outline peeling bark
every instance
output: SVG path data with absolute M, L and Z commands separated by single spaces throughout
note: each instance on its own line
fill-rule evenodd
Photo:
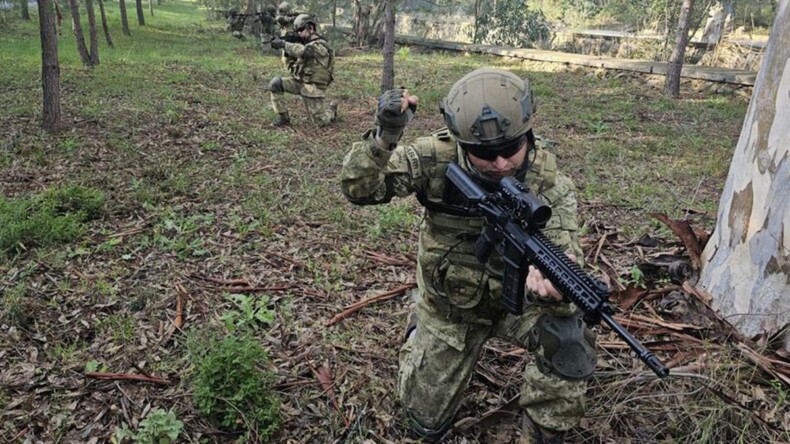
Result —
M 790 113 L 790 0 L 782 0 L 742 130 L 719 207 L 718 222 L 712 238 L 703 252 L 703 269 L 700 284 L 714 296 L 713 307 L 718 310 L 746 336 L 771 335 L 780 331 L 790 323 L 790 232 L 790 148 L 790 128 L 787 117 Z M 790 336 L 786 336 L 784 347 L 790 351 Z

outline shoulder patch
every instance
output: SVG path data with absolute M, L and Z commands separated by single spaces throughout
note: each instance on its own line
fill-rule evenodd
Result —
M 405 152 L 411 175 L 414 180 L 418 179 L 422 177 L 422 168 L 421 163 L 420 156 L 416 149 L 412 147 L 406 147 Z

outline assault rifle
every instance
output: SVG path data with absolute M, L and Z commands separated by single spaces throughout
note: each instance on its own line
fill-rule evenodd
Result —
M 528 265 L 534 265 L 566 297 L 582 310 L 587 325 L 594 325 L 603 321 L 634 350 L 640 359 L 661 378 L 669 375 L 669 369 L 651 352 L 613 318 L 614 308 L 607 302 L 610 292 L 604 283 L 586 273 L 541 232 L 550 218 L 553 210 L 546 205 L 522 183 L 510 176 L 500 180 L 497 191 L 488 193 L 455 163 L 450 163 L 445 176 L 461 191 L 471 205 L 469 210 L 484 218 L 486 223 L 481 236 L 475 241 L 474 252 L 480 263 L 485 263 L 494 248 L 505 260 L 502 301 L 503 309 L 515 315 L 522 315 Z
M 304 43 L 302 39 L 294 32 L 287 32 L 285 35 L 279 36 L 273 34 L 270 39 L 266 41 L 262 41 L 262 44 L 269 44 L 276 39 L 280 39 L 286 42 L 291 43 Z

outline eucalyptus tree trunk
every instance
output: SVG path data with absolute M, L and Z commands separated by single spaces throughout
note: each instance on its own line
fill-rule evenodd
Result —
M 478 42 L 479 30 L 479 20 L 481 5 L 481 0 L 475 0 L 474 9 L 474 25 L 473 38 L 472 43 L 480 43 L 482 42 Z
M 108 46 L 113 48 L 113 43 L 109 32 L 103 0 L 98 0 L 102 24 L 103 32 Z
M 122 33 L 127 36 L 131 36 L 126 7 L 125 0 L 119 0 L 119 6 L 121 15 L 122 29 Z
M 24 20 L 31 20 L 31 18 L 29 10 L 28 0 L 20 0 L 21 14 L 21 18 Z
M 717 1 L 709 8 L 708 17 L 699 41 L 710 44 L 717 44 L 722 40 L 724 27 L 729 10 L 722 1 Z
M 383 59 L 383 71 L 381 87 L 381 93 L 394 88 L 394 52 L 395 30 L 395 0 L 384 0 L 385 16 L 385 26 L 384 39 L 382 51 Z
M 790 128 L 788 121 L 790 111 L 790 0 L 781 0 L 766 52 L 763 58 L 754 90 L 731 165 L 719 207 L 716 227 L 702 254 L 702 271 L 699 284 L 713 296 L 713 308 L 717 310 L 745 336 L 770 336 L 783 331 L 784 349 L 790 351 L 790 337 L 786 329 L 790 322 L 790 217 Z
M 678 19 L 676 44 L 668 62 L 668 66 L 665 84 L 665 94 L 674 97 L 679 97 L 680 85 L 680 77 L 685 54 L 686 47 L 688 43 L 688 32 L 690 24 L 690 19 L 693 8 L 694 0 L 683 0 L 681 11 Z
M 81 20 L 77 3 L 77 0 L 69 0 L 69 5 L 71 13 L 73 33 L 75 37 L 77 45 L 77 48 L 83 64 L 87 66 L 91 66 L 92 62 L 85 43 L 83 31 L 81 25 Z
M 91 65 L 95 66 L 99 64 L 98 35 L 93 0 L 85 0 L 85 4 L 87 12 L 89 28 L 89 35 L 90 49 L 89 53 L 90 57 Z
M 42 127 L 48 131 L 58 131 L 62 125 L 60 97 L 58 52 L 57 35 L 55 27 L 55 18 L 53 14 L 53 6 L 50 0 L 38 0 L 39 24 L 42 53 L 42 69 L 41 76 L 43 95 Z
M 142 0 L 136 0 L 136 9 L 138 24 L 140 26 L 145 26 L 144 9 L 143 10 Z

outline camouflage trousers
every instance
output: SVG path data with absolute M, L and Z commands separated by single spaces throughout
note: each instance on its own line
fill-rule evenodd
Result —
M 321 126 L 331 123 L 335 118 L 335 113 L 324 106 L 325 91 L 326 87 L 313 84 L 306 84 L 299 80 L 293 77 L 286 77 L 282 79 L 283 92 L 270 91 L 272 105 L 274 112 L 280 114 L 288 112 L 286 105 L 285 107 L 284 92 L 301 96 L 303 102 L 312 121 Z
M 463 393 L 470 380 L 476 363 L 487 340 L 493 337 L 503 338 L 519 346 L 527 347 L 529 332 L 545 310 L 539 306 L 529 305 L 521 316 L 506 315 L 488 325 L 475 322 L 452 321 L 423 295 L 417 301 L 416 312 L 418 321 L 416 331 L 403 345 L 399 356 L 398 395 L 409 420 L 416 421 L 423 429 L 440 430 L 452 421 L 463 400 Z M 565 380 L 555 376 L 541 373 L 533 360 L 523 371 L 524 380 L 519 402 L 536 424 L 545 428 L 565 432 L 578 424 L 585 412 L 585 402 L 586 382 Z M 557 309 L 552 314 L 557 315 Z

